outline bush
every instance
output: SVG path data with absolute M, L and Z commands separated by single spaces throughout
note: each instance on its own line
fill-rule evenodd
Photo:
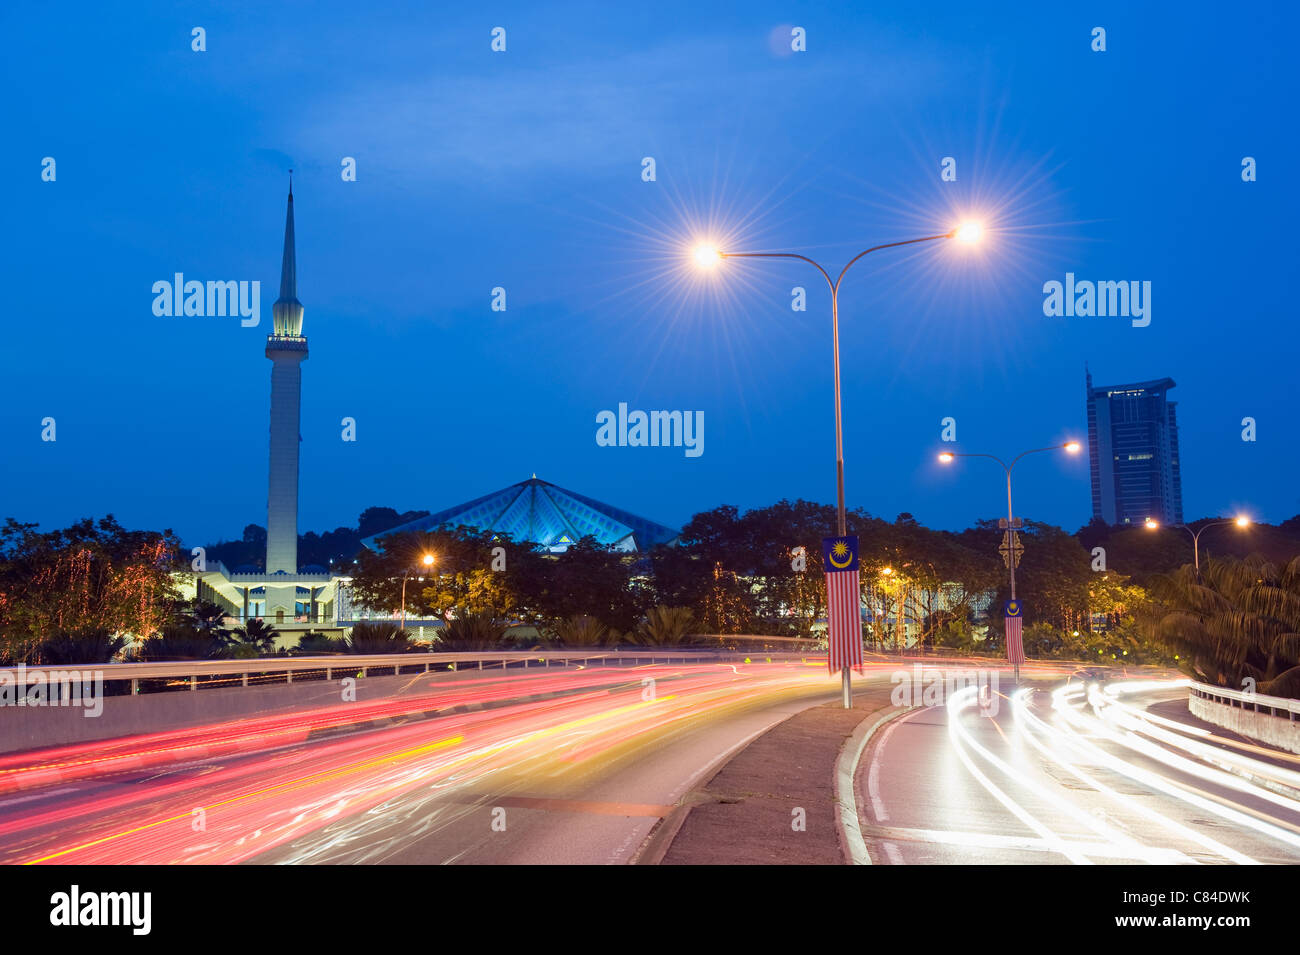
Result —
M 676 607 L 656 606 L 649 611 L 641 625 L 632 636 L 633 642 L 641 645 L 658 646 L 677 646 L 689 642 L 687 635 L 694 624 L 693 612 L 687 607 Z
M 970 621 L 964 620 L 950 620 L 942 625 L 934 635 L 933 646 L 951 648 L 966 652 L 970 652 L 976 649 L 978 645 Z
M 293 650 L 294 654 L 307 655 L 334 654 L 348 652 L 347 640 L 341 636 L 336 637 L 314 632 L 309 632 L 301 637 L 298 644 Z
M 362 621 L 353 627 L 346 641 L 346 652 L 358 654 L 405 653 L 414 652 L 409 632 L 392 623 L 373 621 Z
M 468 614 L 450 621 L 441 631 L 434 646 L 434 650 L 449 651 L 470 651 L 496 649 L 501 645 L 507 628 L 505 623 L 490 613 Z
M 1022 643 L 1026 657 L 1032 659 L 1043 659 L 1062 655 L 1069 643 L 1065 633 L 1045 623 L 1036 623 L 1022 629 Z
M 606 645 L 609 641 L 611 633 L 607 627 L 594 617 L 579 614 L 552 622 L 546 632 L 549 639 L 562 647 L 589 647 Z
M 1259 683 L 1257 689 L 1262 694 L 1296 699 L 1300 699 L 1300 665 L 1285 671 L 1273 680 Z
M 103 663 L 110 662 L 126 645 L 125 638 L 114 635 L 104 628 L 74 632 L 63 632 L 50 637 L 38 644 L 35 651 L 36 663 L 44 665 L 69 665 Z
M 172 624 L 166 626 L 157 634 L 143 641 L 137 654 L 141 661 L 192 660 L 212 658 L 222 646 L 214 635 L 184 624 Z

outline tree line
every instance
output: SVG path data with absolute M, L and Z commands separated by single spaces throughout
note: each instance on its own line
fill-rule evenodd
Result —
M 825 589 L 821 569 L 821 540 L 835 523 L 834 508 L 801 500 L 743 511 L 727 505 L 697 514 L 684 527 L 677 543 L 640 554 L 615 551 L 587 538 L 554 555 L 531 544 L 465 526 L 381 537 L 382 550 L 359 549 L 348 561 L 356 600 L 377 611 L 399 612 L 405 575 L 407 614 L 446 622 L 438 637 L 445 649 L 498 645 L 509 627 L 532 627 L 538 640 L 566 644 L 675 643 L 694 633 L 818 638 L 824 625 Z M 1300 652 L 1300 517 L 1276 526 L 1219 529 L 1203 538 L 1200 574 L 1190 564 L 1190 540 L 1184 532 L 1089 524 L 1076 533 L 1029 520 L 1020 532 L 1025 552 L 1017 571 L 1017 590 L 1026 607 L 1025 647 L 1030 656 L 1173 663 L 1198 679 L 1228 686 L 1259 685 L 1263 692 L 1295 693 Z M 189 555 L 171 531 L 129 531 L 110 516 L 49 532 L 9 519 L 0 532 L 0 663 L 108 660 L 132 638 L 161 655 L 251 655 L 268 651 L 272 640 L 264 624 L 226 631 L 215 608 L 195 608 L 181 600 L 177 574 L 187 571 Z M 890 522 L 857 509 L 848 513 L 848 531 L 859 536 L 865 641 L 880 650 L 905 646 L 1000 649 L 1002 603 L 1009 595 L 1006 569 L 997 551 L 1003 532 L 991 519 L 957 532 L 927 528 L 905 513 Z M 407 647 L 410 637 L 383 626 L 360 635 L 369 645 Z M 369 534 L 407 517 L 389 509 L 370 509 Z M 317 635 L 318 649 L 347 650 Z

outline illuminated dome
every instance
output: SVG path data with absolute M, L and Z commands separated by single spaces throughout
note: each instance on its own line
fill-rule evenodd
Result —
M 379 550 L 378 539 L 388 535 L 464 525 L 509 536 L 516 541 L 531 541 L 552 552 L 564 551 L 583 536 L 592 536 L 601 544 L 625 551 L 646 551 L 659 544 L 673 542 L 679 534 L 676 530 L 538 479 L 534 477 L 461 505 L 426 516 L 364 539 L 362 543 L 369 548 Z

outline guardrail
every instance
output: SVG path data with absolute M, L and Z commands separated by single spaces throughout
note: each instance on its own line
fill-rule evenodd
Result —
M 1245 692 L 1198 683 L 1191 683 L 1189 689 L 1191 695 L 1236 708 L 1252 711 L 1278 717 L 1284 717 L 1294 722 L 1300 714 L 1300 700 Z
M 704 649 L 640 650 L 592 650 L 564 651 L 497 651 L 421 653 L 249 658 L 245 659 L 88 664 L 0 668 L 0 679 L 15 687 L 39 684 L 54 686 L 68 681 L 69 674 L 92 675 L 105 683 L 130 681 L 132 695 L 139 693 L 140 681 L 188 681 L 188 689 L 197 690 L 202 685 L 232 685 L 237 677 L 241 686 L 248 686 L 250 674 L 263 683 L 266 678 L 283 678 L 284 683 L 293 683 L 294 674 L 321 674 L 329 681 L 335 672 L 365 676 L 369 670 L 390 670 L 396 675 L 446 669 L 507 669 L 511 667 L 589 665 L 620 666 L 701 662 L 740 662 L 747 658 L 746 652 Z M 804 654 L 776 651 L 765 653 L 764 660 L 803 659 Z

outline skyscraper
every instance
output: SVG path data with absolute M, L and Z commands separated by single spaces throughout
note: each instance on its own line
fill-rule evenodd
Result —
M 273 332 L 267 339 L 265 355 L 272 360 L 266 573 L 297 575 L 297 514 L 299 470 L 301 365 L 308 357 L 307 339 L 301 334 L 304 309 L 296 297 L 296 262 L 292 184 L 290 184 L 285 227 L 280 296 L 273 306 Z
M 1169 401 L 1166 393 L 1176 385 L 1171 378 L 1128 384 L 1094 387 L 1090 373 L 1085 372 L 1093 516 L 1111 525 L 1139 523 L 1150 517 L 1168 525 L 1183 523 L 1180 464 L 1175 402 Z

